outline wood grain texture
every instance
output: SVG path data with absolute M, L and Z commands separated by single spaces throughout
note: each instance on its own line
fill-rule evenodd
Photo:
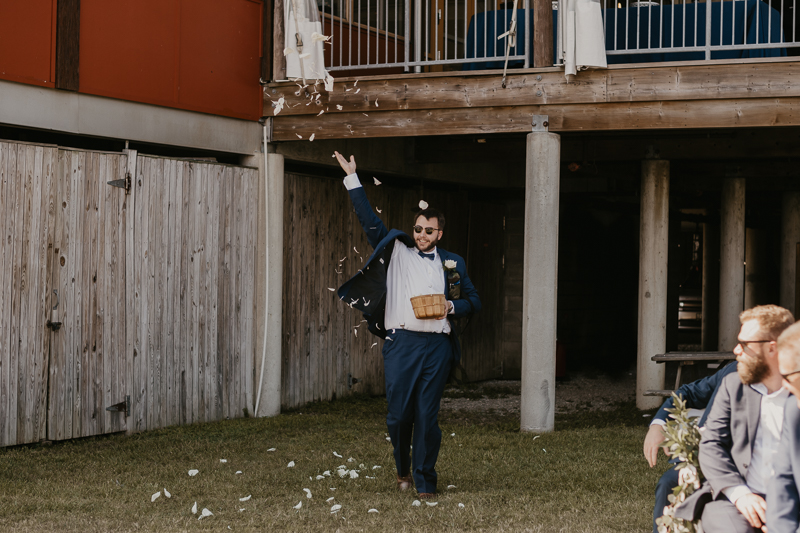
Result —
M 56 88 L 64 90 L 79 91 L 80 25 L 80 0 L 58 0 L 57 7 L 56 50 L 56 76 L 55 80 Z
M 551 0 L 532 0 L 533 20 L 533 27 L 537 30 L 534 32 L 533 51 L 533 67 L 548 67 L 553 65 L 553 32 L 556 30 L 553 26 L 553 13 Z

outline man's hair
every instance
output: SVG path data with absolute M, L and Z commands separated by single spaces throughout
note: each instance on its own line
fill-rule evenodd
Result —
M 413 223 L 416 225 L 418 218 L 421 216 L 429 220 L 432 218 L 438 218 L 438 229 L 443 231 L 445 224 L 445 218 L 443 214 L 438 210 L 434 208 L 427 208 L 422 210 L 421 210 L 415 215 Z
M 760 329 L 767 334 L 770 340 L 777 340 L 781 333 L 794 323 L 794 318 L 791 312 L 787 309 L 773 304 L 757 306 L 746 310 L 739 314 L 740 323 L 744 323 L 751 320 L 757 320 L 759 324 Z
M 786 374 L 800 370 L 800 322 L 789 327 L 780 334 L 777 341 L 777 346 L 780 356 L 780 367 L 782 372 Z

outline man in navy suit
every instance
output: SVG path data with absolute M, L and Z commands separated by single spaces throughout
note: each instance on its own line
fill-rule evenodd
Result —
M 480 299 L 467 274 L 463 258 L 438 247 L 445 224 L 445 217 L 435 209 L 422 209 L 414 219 L 412 237 L 398 230 L 388 230 L 372 209 L 356 174 L 356 163 L 352 155 L 349 162 L 336 151 L 337 160 L 347 175 L 344 181 L 358 218 L 374 251 L 363 268 L 338 290 L 338 295 L 345 303 L 362 312 L 372 333 L 385 339 L 383 354 L 388 407 L 387 426 L 393 447 L 397 471 L 397 486 L 401 491 L 410 488 L 412 478 L 421 499 L 435 498 L 437 484 L 436 463 L 441 441 L 438 419 L 441 398 L 452 364 L 460 360 L 460 346 L 452 319 L 466 316 L 481 309 Z M 444 314 L 436 319 L 417 319 L 409 298 L 429 294 L 445 294 L 447 305 Z M 413 461 L 410 453 L 413 439 Z
M 737 371 L 737 362 L 731 362 L 712 375 L 682 386 L 675 392 L 686 401 L 687 407 L 695 409 L 706 409 L 697 424 L 700 428 L 704 427 L 709 411 L 722 381 L 727 375 Z M 665 400 L 652 421 L 644 442 L 644 454 L 651 468 L 656 465 L 658 449 L 662 447 L 665 437 L 662 427 L 666 424 L 669 414 L 667 410 L 675 407 L 671 396 Z M 655 503 L 653 515 L 653 532 L 657 533 L 658 528 L 655 520 L 662 516 L 664 507 L 669 505 L 668 497 L 678 485 L 678 471 L 671 466 L 662 476 L 657 483 L 655 493 Z
M 800 531 L 800 449 L 800 322 L 786 329 L 778 339 L 778 350 L 779 368 L 785 388 L 795 396 L 788 397 L 784 411 L 784 419 L 779 448 L 773 463 L 774 474 L 767 487 L 767 525 L 769 533 L 795 533 Z

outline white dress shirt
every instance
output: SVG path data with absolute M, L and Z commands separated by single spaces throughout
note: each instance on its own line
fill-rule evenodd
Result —
M 761 394 L 760 417 L 751 459 L 746 476 L 746 485 L 741 485 L 724 488 L 722 491 L 733 504 L 742 496 L 755 492 L 765 494 L 769 479 L 773 474 L 773 460 L 779 445 L 784 413 L 784 406 L 789 393 L 786 389 L 782 388 L 770 394 L 764 384 L 758 383 L 749 386 Z
M 427 252 L 435 254 L 433 260 L 421 256 L 417 248 L 408 246 L 396 239 L 387 274 L 387 292 L 384 325 L 386 330 L 397 329 L 404 329 L 421 332 L 444 333 L 449 335 L 451 327 L 448 320 L 425 319 L 421 320 L 416 318 L 410 301 L 412 297 L 431 294 L 445 294 L 445 277 L 442 261 L 435 247 Z M 350 174 L 343 181 L 348 191 L 362 186 L 356 174 Z M 449 313 L 454 311 L 448 301 Z

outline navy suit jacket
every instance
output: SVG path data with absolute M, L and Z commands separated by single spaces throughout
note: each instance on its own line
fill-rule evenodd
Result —
M 800 410 L 795 396 L 789 396 L 785 408 L 780 445 L 773 464 L 774 475 L 768 483 L 767 492 L 767 525 L 769 533 L 793 533 L 800 532 L 800 495 L 797 490 L 800 485 Z
M 382 338 L 386 336 L 384 321 L 387 289 L 386 284 L 388 268 L 396 240 L 410 247 L 415 247 L 414 238 L 396 229 L 390 231 L 373 211 L 362 186 L 348 191 L 359 220 L 374 251 L 362 269 L 339 288 L 337 293 L 341 300 L 353 308 L 360 310 L 367 321 L 370 332 Z M 461 298 L 453 301 L 454 313 L 447 316 L 451 326 L 450 338 L 453 344 L 455 360 L 459 362 L 461 353 L 453 319 L 466 316 L 481 309 L 481 303 L 477 292 L 467 274 L 465 263 L 462 257 L 437 247 L 440 258 L 443 262 L 450 259 L 456 262 L 455 270 L 460 275 Z M 447 275 L 445 271 L 445 296 L 447 296 Z
M 712 375 L 681 386 L 676 392 L 680 396 L 686 401 L 687 407 L 697 409 L 707 409 L 698 422 L 699 428 L 704 426 L 720 384 L 725 376 L 737 370 L 737 362 L 733 361 L 722 368 Z M 667 422 L 669 414 L 666 409 L 674 408 L 674 403 L 672 397 L 668 397 L 664 402 L 654 417 L 654 419 L 659 419 Z

